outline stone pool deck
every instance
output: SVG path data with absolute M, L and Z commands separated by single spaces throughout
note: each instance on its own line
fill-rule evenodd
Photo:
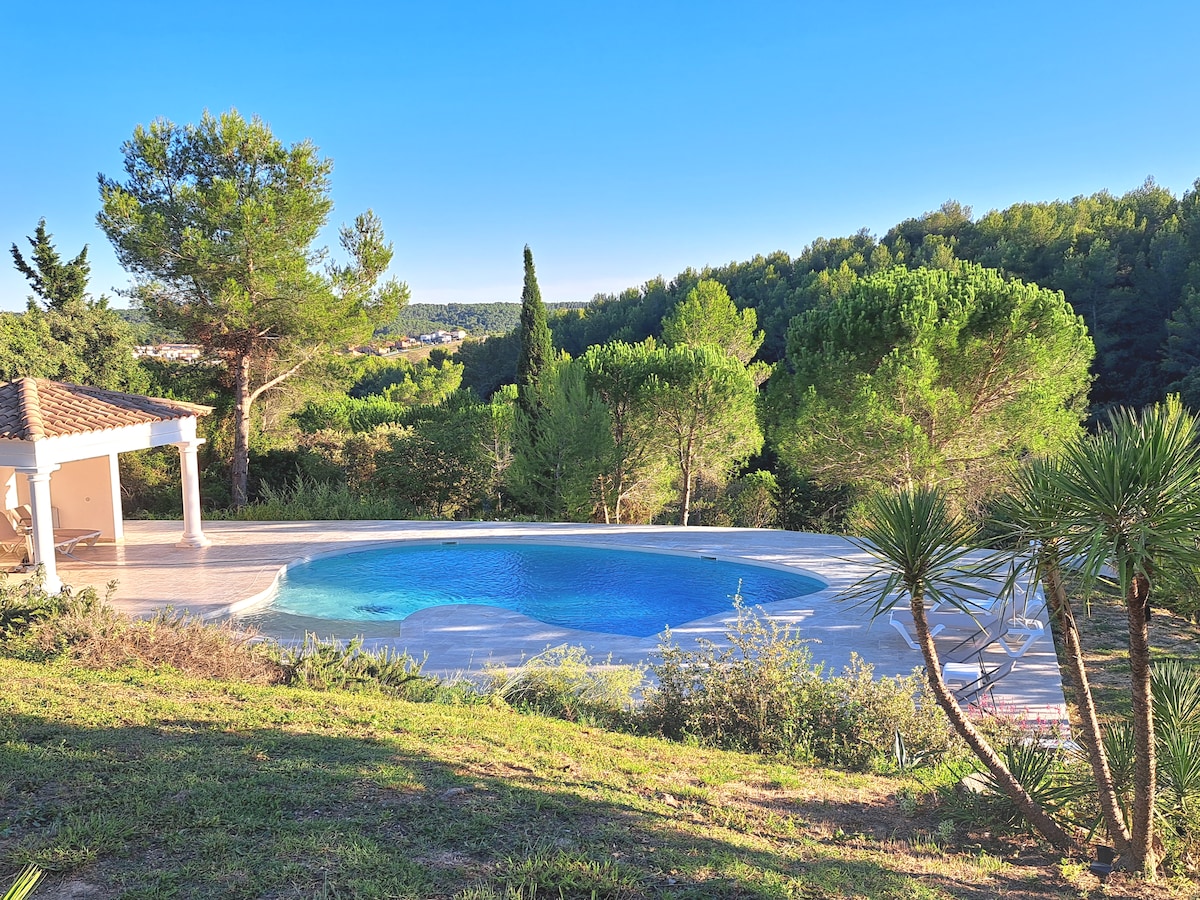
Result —
M 726 528 L 518 523 L 403 522 L 209 522 L 203 527 L 213 546 L 201 549 L 176 548 L 182 523 L 163 521 L 127 521 L 124 544 L 80 548 L 77 560 L 59 556 L 59 575 L 72 586 L 117 584 L 112 600 L 119 609 L 139 616 L 169 606 L 211 619 L 236 618 L 259 625 L 266 634 L 284 640 L 303 638 L 305 629 L 346 639 L 366 630 L 370 645 L 387 644 L 427 659 L 425 671 L 442 674 L 472 671 L 489 664 L 514 664 L 562 642 L 584 646 L 594 658 L 632 664 L 649 658 L 659 641 L 579 631 L 545 625 L 516 613 L 485 606 L 446 606 L 420 611 L 400 623 L 346 623 L 256 614 L 283 567 L 298 560 L 398 541 L 498 540 L 537 543 L 579 543 L 593 546 L 705 555 L 800 569 L 827 582 L 827 590 L 767 606 L 770 616 L 793 625 L 828 672 L 840 672 L 855 652 L 874 667 L 877 676 L 908 674 L 922 662 L 884 618 L 872 624 L 866 610 L 836 598 L 868 572 L 869 558 L 842 537 L 792 532 Z M 1048 628 L 993 691 L 999 710 L 1054 723 L 1065 718 L 1060 672 Z M 698 638 L 721 639 L 733 613 L 706 618 L 673 630 L 674 638 L 686 647 Z M 992 647 L 990 660 L 1003 662 L 1003 652 Z

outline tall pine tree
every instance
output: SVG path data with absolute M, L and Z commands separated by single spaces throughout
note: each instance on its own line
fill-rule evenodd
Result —
M 551 336 L 547 322 L 547 316 L 536 277 L 532 253 L 527 244 L 524 249 L 524 281 L 520 319 L 520 331 L 521 345 L 517 371 L 518 396 L 520 408 L 527 418 L 530 427 L 536 430 L 539 403 L 536 387 L 540 378 L 552 361 L 554 355 Z

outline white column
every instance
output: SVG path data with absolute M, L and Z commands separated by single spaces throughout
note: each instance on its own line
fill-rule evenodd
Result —
M 53 594 L 62 590 L 63 584 L 57 574 L 54 544 L 52 502 L 50 492 L 50 470 L 23 471 L 27 475 L 29 486 L 30 504 L 33 526 L 30 542 L 32 551 L 32 564 L 43 566 L 45 575 L 44 587 L 47 592 Z
M 114 542 L 118 544 L 122 543 L 124 539 L 123 530 L 123 510 L 120 480 L 119 460 L 117 452 L 110 452 L 108 456 L 109 468 L 109 493 L 111 498 L 112 514 L 112 533 Z
M 211 542 L 202 532 L 197 453 L 198 448 L 204 439 L 194 439 L 174 444 L 179 449 L 181 460 L 181 481 L 184 516 L 184 534 L 176 546 L 184 548 L 200 548 L 209 546 Z

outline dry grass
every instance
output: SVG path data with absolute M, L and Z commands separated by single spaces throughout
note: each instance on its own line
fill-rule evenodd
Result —
M 227 624 L 213 625 L 193 616 L 166 610 L 149 619 L 134 619 L 103 603 L 94 609 L 70 611 L 39 626 L 30 637 L 30 646 L 41 653 L 51 655 L 61 652 L 74 663 L 92 669 L 105 670 L 134 666 L 158 671 L 168 669 L 190 677 L 222 679 L 257 684 L 275 684 L 283 681 L 283 669 L 252 632 L 234 629 Z
M 1126 715 L 1130 709 L 1128 651 L 1128 629 L 1126 611 L 1122 598 L 1111 592 L 1098 592 L 1093 593 L 1087 606 L 1077 604 L 1076 613 L 1090 681 L 1097 704 L 1104 719 L 1110 720 Z M 1150 642 L 1153 659 L 1176 658 L 1193 663 L 1200 661 L 1200 627 L 1193 621 L 1160 608 L 1155 608 L 1150 624 Z M 1070 685 L 1064 679 L 1064 690 L 1070 692 Z

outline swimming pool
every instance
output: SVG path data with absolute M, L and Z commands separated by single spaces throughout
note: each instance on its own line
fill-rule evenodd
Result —
M 406 544 L 322 557 L 288 568 L 267 611 L 314 618 L 370 622 L 398 621 L 421 609 L 455 604 L 479 604 L 512 610 L 547 624 L 582 630 L 647 638 L 675 626 L 729 610 L 738 591 L 747 605 L 759 605 L 824 590 L 826 584 L 818 579 L 781 569 L 701 556 L 552 544 L 447 542 L 438 544 Z

